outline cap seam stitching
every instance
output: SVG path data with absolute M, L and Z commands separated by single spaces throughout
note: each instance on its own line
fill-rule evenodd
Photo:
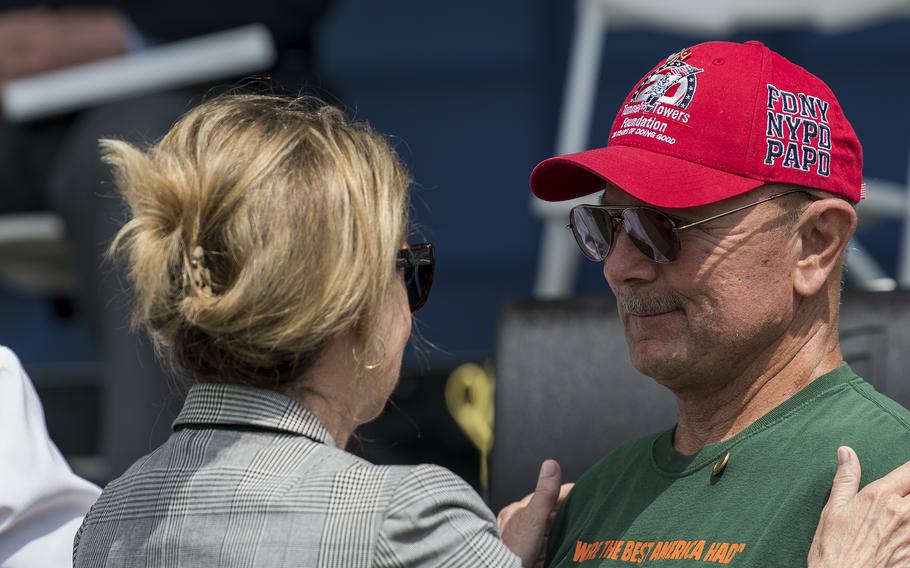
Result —
M 751 172 L 756 172 L 750 166 L 749 160 L 752 156 L 755 145 L 755 137 L 754 135 L 757 119 L 760 96 L 756 96 L 753 103 L 752 121 L 750 125 L 750 135 L 746 153 L 743 159 L 743 167 Z M 762 81 L 769 82 L 770 78 L 771 57 L 767 48 L 760 46 L 759 48 L 762 56 L 761 69 L 761 75 L 758 82 L 758 90 L 760 90 Z M 766 61 L 768 69 L 766 74 Z

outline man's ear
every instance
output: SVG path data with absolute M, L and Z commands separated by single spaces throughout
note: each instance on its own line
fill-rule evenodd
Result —
M 854 207 L 846 201 L 836 198 L 829 198 L 814 202 L 801 214 L 796 228 L 800 254 L 794 273 L 794 291 L 802 297 L 811 296 L 818 292 L 833 273 L 838 271 L 845 250 L 856 228 L 857 216 Z

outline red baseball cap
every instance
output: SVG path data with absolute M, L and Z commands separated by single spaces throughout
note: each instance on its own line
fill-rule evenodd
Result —
M 547 159 L 537 165 L 530 177 L 531 191 L 542 200 L 558 201 L 576 198 L 602 190 L 607 180 L 643 202 L 659 207 L 676 208 L 692 207 L 721 201 L 768 183 L 785 183 L 826 191 L 855 203 L 863 198 L 861 145 L 832 91 L 822 80 L 758 42 L 751 41 L 743 43 L 717 42 L 702 43 L 673 54 L 648 73 L 629 94 L 615 118 L 607 147 Z

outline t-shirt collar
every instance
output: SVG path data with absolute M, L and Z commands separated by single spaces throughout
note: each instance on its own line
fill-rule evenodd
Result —
M 818 399 L 844 387 L 848 383 L 858 377 L 845 362 L 835 369 L 815 379 L 798 392 L 731 438 L 714 444 L 707 445 L 693 455 L 684 455 L 673 449 L 673 439 L 675 428 L 660 434 L 653 440 L 651 453 L 653 465 L 661 474 L 672 477 L 684 477 L 715 463 L 729 450 L 739 443 L 796 413 Z

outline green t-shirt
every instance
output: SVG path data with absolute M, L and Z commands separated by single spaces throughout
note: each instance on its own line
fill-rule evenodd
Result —
M 762 568 L 804 566 L 820 513 L 827 499 L 837 465 L 836 450 L 841 444 L 853 447 L 860 458 L 864 484 L 881 477 L 910 458 L 910 412 L 879 393 L 844 364 L 813 382 L 731 439 L 706 446 L 693 456 L 680 455 L 672 446 L 673 430 L 621 445 L 582 476 L 558 512 L 548 543 L 547 566 L 619 567 L 636 565 L 673 568 L 715 565 Z M 726 467 L 715 477 L 713 468 L 729 449 Z

